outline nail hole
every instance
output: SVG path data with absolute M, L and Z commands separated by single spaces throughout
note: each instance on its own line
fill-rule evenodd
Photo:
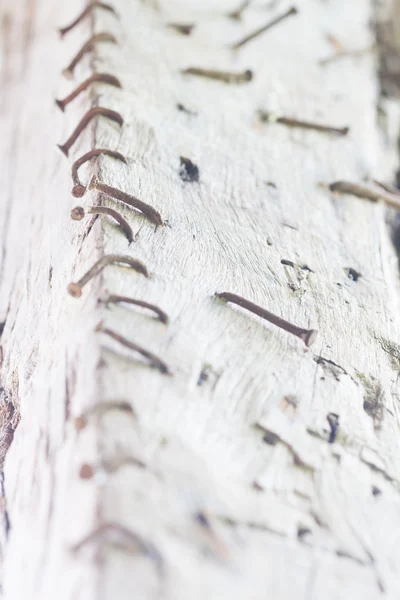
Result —
M 205 514 L 204 512 L 200 511 L 195 514 L 195 520 L 203 527 L 208 528 L 206 529 L 211 529 L 211 524 L 208 518 Z
M 279 436 L 275 434 L 272 432 L 268 432 L 264 435 L 263 440 L 267 445 L 274 446 L 279 442 Z
M 184 106 L 183 104 L 179 103 L 176 106 L 176 108 L 180 111 L 192 116 L 197 116 L 197 112 L 191 110 Z
M 208 381 L 210 368 L 208 365 L 205 365 L 202 370 L 200 374 L 197 382 L 197 386 L 201 386 Z
M 195 26 L 195 24 L 184 24 L 172 23 L 168 23 L 167 26 L 168 27 L 173 29 L 182 35 L 186 36 L 190 35 Z
M 180 169 L 179 174 L 182 180 L 186 182 L 199 182 L 199 170 L 197 166 L 189 159 L 184 157 L 180 157 Z
M 346 273 L 348 278 L 356 282 L 357 282 L 360 277 L 361 277 L 361 273 L 357 272 L 355 269 L 351 268 L 345 268 L 345 273 Z
M 259 492 L 265 491 L 264 490 L 264 489 L 257 481 L 253 481 L 252 484 L 252 488 Z
M 288 266 L 292 268 L 295 268 L 295 264 L 291 261 L 286 259 L 283 259 L 280 261 L 282 265 Z
M 312 531 L 310 528 L 306 527 L 299 526 L 297 530 L 297 536 L 299 540 L 303 541 L 306 536 L 312 533 Z
M 327 418 L 328 423 L 330 427 L 330 431 L 328 441 L 329 444 L 333 444 L 335 442 L 339 426 L 339 415 L 335 413 L 328 413 Z
M 382 493 L 381 489 L 376 486 L 372 485 L 374 486 L 371 487 L 372 495 L 376 497 L 381 495 Z

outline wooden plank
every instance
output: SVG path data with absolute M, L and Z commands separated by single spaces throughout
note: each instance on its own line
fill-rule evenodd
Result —
M 5 485 L 11 529 L 5 567 L 4 589 L 10 598 L 60 595 L 64 598 L 225 598 L 360 598 L 397 597 L 399 590 L 396 550 L 399 494 L 398 409 L 399 333 L 397 260 L 385 221 L 389 210 L 382 204 L 332 193 L 317 184 L 390 177 L 394 164 L 393 149 L 385 148 L 376 119 L 379 92 L 373 53 L 318 64 L 333 52 L 327 33 L 355 51 L 373 45 L 372 2 L 301 2 L 299 13 L 234 53 L 227 47 L 288 7 L 254 1 L 237 22 L 225 16 L 237 6 L 230 2 L 159 2 L 159 11 L 150 3 L 114 2 L 119 18 L 107 11 L 95 11 L 94 31 L 114 34 L 120 44 L 98 44 L 93 68 L 120 78 L 123 89 L 103 86 L 92 94 L 95 103 L 121 113 L 125 121 L 122 129 L 100 118 L 95 128 L 94 146 L 117 150 L 127 158 L 127 165 L 104 156 L 81 173 L 86 182 L 94 174 L 100 181 L 138 197 L 159 211 L 166 224 L 158 228 L 127 207 L 89 191 L 79 202 L 86 208 L 99 202 L 119 210 L 136 235 L 131 246 L 117 228 L 103 219 L 69 222 L 69 211 L 78 201 L 68 195 L 71 185 L 66 166 L 52 148 L 66 138 L 89 105 L 85 94 L 60 117 L 50 99 L 62 68 L 90 34 L 83 23 L 61 43 L 54 40 L 53 26 L 73 18 L 82 7 L 78 3 L 49 11 L 37 0 L 29 72 L 22 91 L 11 90 L 10 99 L 40 88 L 40 95 L 18 105 L 31 129 L 18 129 L 16 154 L 1 148 L 19 178 L 6 177 L 10 201 L 2 305 L 8 311 L 4 336 L 3 388 L 20 400 L 22 418 L 6 460 Z M 316 343 L 309 350 L 297 339 L 242 310 L 214 299 L 214 293 L 226 291 L 237 293 L 300 326 L 320 330 Z M 66 283 L 77 280 L 103 253 L 135 256 L 149 268 L 150 278 L 111 265 L 83 289 L 80 300 L 66 297 Z M 349 136 L 336 137 L 258 120 L 258 109 L 350 129 Z M 164 375 L 96 329 L 99 322 L 166 361 L 172 375 Z M 155 304 L 169 315 L 169 326 L 129 306 L 97 303 L 111 292 Z M 252 80 L 239 86 L 182 74 L 190 66 L 253 74 Z M 97 403 L 115 403 L 116 409 L 91 418 L 78 433 L 72 421 Z M 92 147 L 89 132 L 71 149 L 71 162 Z M 189 37 L 180 35 L 167 23 L 196 23 Z M 181 156 L 198 167 L 199 181 L 188 181 L 189 162 L 182 173 Z M 91 74 L 87 60 L 78 67 L 77 82 Z M 21 127 L 15 103 L 9 127 Z M 28 241 L 28 253 L 20 244 L 21 230 Z M 14 60 L 22 60 L 20 43 Z M 134 407 L 137 419 L 125 408 Z

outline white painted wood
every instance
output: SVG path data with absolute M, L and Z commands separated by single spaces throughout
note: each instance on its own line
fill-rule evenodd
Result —
M 23 598 L 216 599 L 286 599 L 397 598 L 400 591 L 398 554 L 400 462 L 399 457 L 399 296 L 397 259 L 390 240 L 386 207 L 353 197 L 334 195 L 317 185 L 338 180 L 390 179 L 396 167 L 395 136 L 384 138 L 375 117 L 379 96 L 376 57 L 372 53 L 319 65 L 333 50 L 325 36 L 330 33 L 351 49 L 365 48 L 373 44 L 373 2 L 302 0 L 299 13 L 234 54 L 226 47 L 288 7 L 287 3 L 253 2 L 238 23 L 224 16 L 237 5 L 227 0 L 157 2 L 114 1 L 120 18 L 96 9 L 93 31 L 111 31 L 121 43 L 98 45 L 92 66 L 86 58 L 76 70 L 77 83 L 95 70 L 119 76 L 124 89 L 100 86 L 90 95 L 96 104 L 119 111 L 126 120 L 122 129 L 99 118 L 94 133 L 95 146 L 119 150 L 128 158 L 127 166 L 104 157 L 80 170 L 85 182 L 95 173 L 101 181 L 132 194 L 155 207 L 169 224 L 156 229 L 137 213 L 117 205 L 137 235 L 131 247 L 118 229 L 103 220 L 70 222 L 69 211 L 78 202 L 70 196 L 69 164 L 54 148 L 67 137 L 90 104 L 89 94 L 82 95 L 61 116 L 52 101 L 73 88 L 59 73 L 91 33 L 89 22 L 82 23 L 60 43 L 53 29 L 73 19 L 83 6 L 76 0 L 63 7 L 44 0 L 32 4 L 32 20 L 2 0 L 11 21 L 5 101 L 8 111 L 2 144 L 3 238 L 1 308 L 4 321 L 2 381 L 4 399 L 21 406 L 21 419 L 5 462 L 5 499 L 11 527 L 5 554 L 3 590 L 6 600 Z M 236 292 L 299 325 L 319 329 L 318 341 L 309 350 L 297 339 L 250 314 L 212 298 L 216 291 Z M 80 300 L 67 297 L 66 285 L 76 280 L 103 254 L 128 254 L 145 262 L 151 278 L 112 265 L 85 287 Z M 320 133 L 258 123 L 257 109 L 352 128 L 348 137 L 336 139 Z M 170 378 L 152 369 L 95 328 L 100 322 L 159 356 L 172 370 Z M 179 70 L 194 66 L 232 71 L 254 70 L 252 82 L 238 86 L 182 75 Z M 111 292 L 153 302 L 169 314 L 168 328 L 136 309 L 99 303 Z M 73 421 L 96 405 L 129 402 L 138 417 L 118 408 L 90 416 L 85 427 L 77 430 Z M 179 156 L 190 158 L 200 169 L 199 184 L 181 181 Z M 94 146 L 89 131 L 72 148 L 70 162 Z M 188 38 L 165 26 L 169 22 L 197 24 Z M 340 415 L 335 443 L 329 443 L 328 413 Z M 86 480 L 78 477 L 82 465 L 91 465 L 95 476 Z M 80 202 L 87 207 L 98 200 L 91 191 Z M 349 267 L 362 274 L 357 282 L 348 278 Z M 208 367 L 208 379 L 198 384 L 203 367 Z M 195 115 L 176 110 L 179 102 Z M 398 106 L 386 103 L 397 119 Z M 81 545 L 100 526 L 98 536 Z

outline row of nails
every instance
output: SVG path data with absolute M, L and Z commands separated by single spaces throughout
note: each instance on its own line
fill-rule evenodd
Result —
M 237 73 L 193 67 L 182 70 L 182 74 L 209 78 L 233 84 L 245 83 L 252 80 L 253 74 L 251 70 L 247 70 L 241 73 Z M 333 133 L 345 136 L 349 131 L 348 127 L 339 128 L 295 119 L 283 116 L 276 116 L 264 111 L 258 111 L 261 121 L 272 121 L 295 127 L 300 127 Z M 91 85 L 95 83 L 101 83 L 111 85 L 115 87 L 122 87 L 120 81 L 110 74 L 100 73 L 93 75 L 84 81 L 70 94 L 62 100 L 56 100 L 57 105 L 63 112 L 66 106 Z M 94 116 L 103 115 L 122 125 L 123 121 L 121 115 L 100 107 L 88 112 L 79 124 L 67 142 L 59 147 L 67 155 L 70 148 L 85 127 Z M 103 32 L 92 36 L 84 45 L 64 71 L 65 76 L 71 77 L 77 64 L 87 52 L 91 51 L 96 43 L 105 41 L 117 43 L 116 38 L 111 34 Z M 83 19 L 96 6 L 115 12 L 112 6 L 99 2 L 91 5 L 69 26 L 60 30 L 64 34 Z M 296 14 L 297 10 L 293 8 L 280 17 L 252 34 L 235 46 L 239 47 L 246 41 L 255 37 L 273 25 L 281 21 L 289 15 Z
M 147 269 L 141 262 L 129 256 L 112 255 L 101 258 L 77 283 L 71 283 L 68 287 L 69 294 L 76 298 L 81 296 L 83 287 L 107 265 L 112 264 L 117 264 L 131 268 L 148 277 Z M 155 209 L 137 198 L 105 184 L 99 182 L 93 178 L 89 184 L 89 188 L 123 203 L 139 211 L 151 222 L 157 226 L 163 224 L 161 216 Z M 70 149 L 85 128 L 95 117 L 102 116 L 116 122 L 119 126 L 123 126 L 123 118 L 119 113 L 103 107 L 96 107 L 87 111 L 67 141 L 58 147 L 67 157 Z M 166 364 L 154 354 L 101 324 L 97 328 L 98 332 L 105 334 L 145 359 L 150 367 L 157 369 L 164 374 L 170 373 Z M 72 177 L 73 183 L 72 196 L 81 198 L 86 192 L 86 187 L 81 182 L 78 175 L 79 168 L 88 161 L 101 155 L 109 156 L 126 164 L 126 159 L 120 152 L 104 149 L 92 149 L 72 164 Z M 111 217 L 118 223 L 129 243 L 133 242 L 133 232 L 127 221 L 114 209 L 101 206 L 93 206 L 86 209 L 77 205 L 71 212 L 71 218 L 75 220 L 82 220 L 88 214 Z M 63 100 L 56 100 L 57 106 L 64 112 L 67 105 L 91 85 L 100 83 L 122 88 L 120 81 L 115 77 L 106 73 L 95 73 L 84 81 Z M 72 76 L 76 66 L 83 56 L 94 48 L 95 44 L 100 41 L 108 41 L 116 44 L 115 37 L 107 33 L 100 33 L 92 36 L 73 59 L 69 65 L 64 71 L 64 75 Z M 106 301 L 107 305 L 121 303 L 135 305 L 152 311 L 162 323 L 167 324 L 169 319 L 166 313 L 154 305 L 144 301 L 117 295 L 109 295 Z M 59 29 L 61 38 L 72 29 L 96 7 L 102 8 L 116 14 L 112 6 L 101 2 L 92 2 L 69 26 Z
M 221 299 L 235 303 L 268 320 L 272 323 L 299 337 L 308 346 L 314 341 L 316 332 L 312 330 L 305 330 L 287 322 L 267 311 L 236 295 L 228 293 L 216 295 Z M 115 263 L 128 265 L 148 277 L 147 269 L 138 261 L 129 257 L 122 257 L 113 255 L 99 260 L 77 283 L 70 284 L 69 293 L 76 297 L 81 295 L 83 286 L 106 265 Z M 162 224 L 161 217 L 152 207 L 125 193 L 97 182 L 89 185 L 92 189 L 96 189 L 138 209 L 157 225 Z M 86 189 L 80 182 L 78 178 L 78 169 L 86 161 L 101 154 L 107 154 L 124 162 L 127 160 L 117 152 L 97 149 L 86 154 L 74 163 L 72 170 L 74 183 L 73 194 L 78 197 L 82 196 Z M 273 120 L 291 126 L 297 126 L 346 135 L 349 128 L 335 128 L 283 117 L 275 117 L 269 113 L 261 112 L 260 117 L 264 122 Z M 62 148 L 66 154 L 82 130 L 94 115 L 101 114 L 110 118 L 122 125 L 122 117 L 116 113 L 101 108 L 89 110 L 70 138 Z M 65 106 L 92 83 L 100 81 L 121 88 L 120 82 L 115 78 L 106 74 L 97 74 L 86 80 L 71 94 L 62 101 L 56 103 L 64 110 Z M 337 182 L 329 186 L 332 191 L 338 191 L 344 193 L 350 193 L 373 200 L 382 199 L 383 195 L 371 191 L 366 188 L 345 182 Z M 112 209 L 101 207 L 90 207 L 88 213 L 93 214 L 105 214 L 114 218 L 119 223 L 129 242 L 133 240 L 132 230 L 128 224 L 117 212 Z M 163 363 L 154 356 L 139 349 L 139 353 L 147 356 L 152 364 L 164 372 L 168 371 Z M 104 330 L 110 335 L 125 345 L 137 351 L 137 347 L 109 330 Z M 72 218 L 79 220 L 85 216 L 84 208 L 76 207 L 71 214 Z M 201 70 L 189 69 L 185 72 L 190 74 L 205 75 Z M 218 78 L 219 74 L 215 71 L 208 71 L 207 76 Z M 232 75 L 224 77 L 227 82 L 232 80 Z M 250 79 L 251 75 L 246 71 L 245 79 Z M 398 201 L 393 201 L 398 208 Z M 294 14 L 292 10 L 287 14 Z
M 232 49 L 238 49 L 288 18 L 299 13 L 297 7 L 293 6 L 286 11 L 249 34 L 231 46 Z M 67 26 L 59 29 L 60 36 L 63 37 L 89 15 L 94 8 L 101 8 L 110 12 L 118 18 L 118 14 L 112 6 L 103 2 L 95 0 L 71 23 Z M 185 25 L 174 23 L 169 23 L 168 26 L 174 28 L 184 35 L 189 35 L 193 28 L 193 25 Z M 243 11 L 249 3 L 248 0 L 246 0 L 240 8 L 229 15 L 232 18 L 238 19 Z M 84 54 L 90 50 L 84 46 L 80 52 Z M 72 64 L 71 73 L 76 64 Z M 106 41 L 114 41 L 107 38 Z M 74 60 L 79 61 L 80 57 Z
M 100 538 L 117 535 L 128 546 L 153 558 L 161 569 L 162 559 L 156 548 L 134 532 L 114 523 L 108 523 L 102 525 L 80 541 L 73 548 L 74 553 L 79 551 L 83 546 Z M 290 323 L 237 295 L 225 292 L 215 295 L 221 300 L 237 304 L 301 339 L 308 347 L 314 340 L 317 332 L 313 330 L 307 331 Z M 68 291 L 74 297 L 79 297 L 82 293 L 82 289 L 90 279 L 99 273 L 108 264 L 119 264 L 130 267 L 147 277 L 149 272 L 140 261 L 126 256 L 111 255 L 101 258 L 78 282 L 69 284 Z M 109 195 L 139 210 L 148 217 L 150 221 L 158 225 L 163 224 L 160 215 L 151 207 L 131 196 L 104 184 L 91 182 L 88 187 Z M 122 345 L 137 353 L 146 359 L 150 367 L 158 369 L 162 374 L 170 374 L 168 367 L 163 361 L 153 354 L 110 329 L 99 325 L 97 329 Z M 70 148 L 93 117 L 102 115 L 122 125 L 123 119 L 119 114 L 104 108 L 95 108 L 88 111 L 66 143 L 59 148 L 67 155 Z M 86 154 L 73 164 L 72 170 L 73 184 L 73 196 L 82 197 L 86 190 L 78 178 L 78 168 L 87 161 L 102 154 L 110 156 L 126 163 L 126 159 L 119 153 L 101 149 L 96 149 Z M 105 74 L 95 74 L 82 83 L 78 88 L 63 100 L 56 102 L 63 112 L 67 104 L 93 83 L 100 82 L 120 87 L 120 82 L 112 76 Z M 114 209 L 96 206 L 88 209 L 89 214 L 112 216 L 119 224 L 130 244 L 133 240 L 132 231 L 128 223 Z M 107 303 L 115 303 L 124 302 L 138 305 L 154 312 L 162 322 L 167 323 L 168 319 L 167 315 L 157 307 L 148 303 L 121 296 L 112 295 L 107 298 Z M 116 41 L 110 34 L 100 34 L 94 37 L 86 44 L 64 72 L 72 75 L 75 66 L 82 56 L 93 47 L 96 40 Z M 61 35 L 65 35 L 96 5 L 111 11 L 115 12 L 111 6 L 100 2 L 95 2 L 90 6 L 69 26 L 60 30 Z M 70 212 L 73 219 L 80 220 L 86 215 L 83 207 L 77 207 Z M 80 472 L 81 478 L 90 478 L 94 475 L 91 465 L 84 465 Z M 235 46 L 239 47 L 267 28 L 262 28 Z M 229 75 L 226 82 L 240 82 L 241 77 Z M 83 427 L 88 417 L 83 415 L 79 422 L 79 427 Z M 251 72 L 246 72 L 243 79 L 247 80 L 251 79 Z M 130 404 L 124 403 L 124 410 L 132 411 Z M 144 466 L 139 460 L 138 465 Z
M 308 348 L 314 342 L 316 335 L 316 330 L 307 330 L 298 327 L 288 322 L 238 295 L 226 292 L 221 293 L 217 293 L 216 297 L 222 300 L 236 304 L 265 319 L 271 323 L 300 338 Z M 118 255 L 106 255 L 100 259 L 76 282 L 69 284 L 68 289 L 69 294 L 75 298 L 79 298 L 82 294 L 82 289 L 92 278 L 96 276 L 108 265 L 118 265 L 128 267 L 149 278 L 149 273 L 145 265 L 141 262 L 128 256 Z M 163 323 L 167 321 L 166 315 L 155 306 L 142 303 L 137 301 L 118 296 L 111 296 L 107 302 L 128 302 L 149 308 L 155 312 Z M 106 331 L 110 336 L 110 330 Z

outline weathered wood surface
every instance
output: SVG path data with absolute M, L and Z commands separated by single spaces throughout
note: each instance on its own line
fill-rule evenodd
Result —
M 399 287 L 397 258 L 391 243 L 385 206 L 349 196 L 334 195 L 317 184 L 339 180 L 390 179 L 396 167 L 395 134 L 384 137 L 377 121 L 379 94 L 376 56 L 372 53 L 319 65 L 334 50 L 325 35 L 331 34 L 352 50 L 373 45 L 373 2 L 302 0 L 299 13 L 235 53 L 226 47 L 288 7 L 283 3 L 254 2 L 237 22 L 224 16 L 238 5 L 221 0 L 144 3 L 122 0 L 113 3 L 121 19 L 101 9 L 59 42 L 54 29 L 72 20 L 82 8 L 81 2 L 35 1 L 24 11 L 10 0 L 3 0 L 3 97 L 1 157 L 2 212 L 1 305 L 3 359 L 1 381 L 5 414 L 22 415 L 5 462 L 5 497 L 10 527 L 3 572 L 5 599 L 152 598 L 285 599 L 396 598 L 400 592 L 400 563 L 397 550 L 400 528 L 399 389 Z M 70 162 L 95 146 L 116 149 L 127 157 L 126 166 L 105 156 L 80 171 L 85 182 L 95 173 L 101 181 L 134 195 L 158 209 L 167 224 L 158 228 L 119 203 L 103 198 L 104 204 L 119 209 L 136 233 L 131 246 L 118 228 L 102 219 L 72 222 L 68 213 L 77 203 L 88 206 L 99 203 L 94 191 L 78 201 L 71 197 Z M 299 325 L 319 329 L 319 338 L 312 348 L 258 318 L 213 299 L 214 292 L 236 292 Z M 151 278 L 112 265 L 85 287 L 81 299 L 70 298 L 65 289 L 104 254 L 127 254 L 144 262 Z M 123 129 L 102 119 L 73 146 L 68 162 L 55 148 L 66 139 L 92 102 L 122 113 Z M 351 128 L 349 136 L 340 137 L 258 122 L 258 109 Z M 70 103 L 63 116 L 53 104 L 94 70 L 120 77 L 123 90 L 101 85 Z M 169 366 L 173 376 L 162 375 L 95 329 L 101 323 L 159 356 Z M 83 59 L 71 83 L 62 78 L 61 71 L 93 31 L 114 33 L 120 44 L 98 44 L 95 60 Z M 252 82 L 236 86 L 180 74 L 180 70 L 191 67 L 255 72 Z M 108 292 L 152 302 L 169 314 L 168 326 L 129 306 L 103 306 Z M 137 417 L 119 408 L 90 416 L 85 427 L 77 430 L 73 420 L 99 404 L 129 402 Z M 185 182 L 180 175 L 180 157 L 187 157 L 199 167 L 199 182 Z M 197 23 L 190 36 L 182 36 L 165 24 Z M 91 465 L 93 478 L 80 478 L 81 465 Z M 396 116 L 397 104 L 387 101 L 387 112 Z

